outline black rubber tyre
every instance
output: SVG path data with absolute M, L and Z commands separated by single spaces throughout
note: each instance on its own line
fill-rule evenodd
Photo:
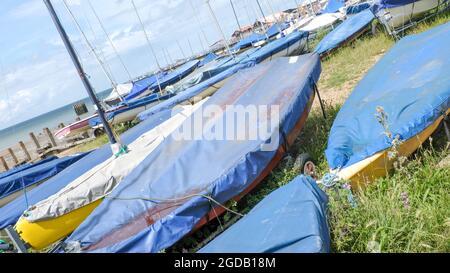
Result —
M 96 138 L 99 137 L 105 133 L 104 129 L 102 128 L 96 128 L 94 131 L 94 135 Z
M 307 175 L 313 177 L 315 176 L 316 168 L 314 161 L 311 156 L 307 153 L 303 153 L 298 156 L 294 164 L 295 168 L 299 170 L 302 174 Z

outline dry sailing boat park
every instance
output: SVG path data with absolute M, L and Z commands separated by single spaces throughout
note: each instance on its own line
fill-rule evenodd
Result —
M 202 253 L 450 253 L 450 74 L 446 65 L 450 65 L 450 0 L 188 0 L 151 1 L 137 0 L 19 0 L 0 4 L 1 29 L 11 40 L 0 45 L 0 257 L 9 253 Z M 229 267 L 276 267 L 276 259 L 240 259 L 216 261 L 201 259 L 180 257 L 174 267 L 204 269 L 222 264 Z

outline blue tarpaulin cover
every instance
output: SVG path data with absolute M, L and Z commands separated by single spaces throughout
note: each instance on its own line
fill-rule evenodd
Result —
M 420 34 L 408 36 L 402 39 L 374 66 L 357 86 L 341 109 L 332 127 L 326 152 L 329 165 L 332 169 L 343 168 L 354 164 L 390 147 L 392 142 L 384 133 L 384 127 L 376 120 L 377 107 L 383 107 L 388 117 L 387 122 L 393 137 L 399 136 L 401 140 L 408 140 L 421 132 L 436 121 L 450 106 L 450 75 L 449 71 L 450 63 L 450 22 Z
M 311 177 L 299 176 L 291 182 L 267 196 L 239 221 L 199 251 L 199 253 L 330 253 L 330 236 L 327 221 L 327 212 L 328 198 Z
M 268 143 L 264 136 L 258 140 L 190 140 L 178 139 L 170 136 L 132 172 L 120 184 L 93 212 L 65 242 L 69 248 L 79 246 L 86 252 L 157 252 L 174 244 L 193 229 L 196 225 L 211 209 L 211 204 L 205 194 L 222 204 L 241 193 L 255 181 L 269 165 L 277 152 L 278 146 L 264 151 L 261 146 Z M 313 83 L 318 81 L 321 69 L 318 55 L 307 54 L 299 57 L 281 58 L 239 72 L 231 79 L 203 105 L 203 110 L 209 106 L 218 106 L 229 112 L 227 105 L 253 106 L 279 106 L 279 112 L 277 126 L 270 126 L 272 133 L 288 136 L 303 115 L 309 111 L 308 106 L 314 95 Z M 203 125 L 211 131 L 220 130 L 227 114 L 223 113 L 203 120 Z M 192 120 L 187 120 L 185 125 L 190 129 Z M 255 126 L 261 126 L 260 121 L 254 121 Z M 270 110 L 270 117 L 276 113 Z M 284 137 L 278 144 L 282 145 Z
M 138 120 L 143 121 L 150 118 L 154 115 L 162 111 L 171 109 L 175 106 L 191 99 L 218 83 L 228 78 L 242 69 L 250 67 L 254 65 L 254 63 L 248 62 L 244 64 L 237 64 L 231 67 L 219 74 L 199 84 L 187 89 L 184 91 L 179 93 L 175 96 L 147 110 L 143 112 L 138 115 Z
M 82 158 L 88 154 L 84 153 L 71 156 L 49 160 L 45 160 L 37 164 L 31 164 L 30 167 L 0 179 L 0 199 L 8 196 L 27 187 L 43 181 L 57 174 Z
M 121 114 L 126 112 L 131 111 L 137 108 L 144 107 L 148 108 L 155 103 L 162 101 L 164 101 L 176 95 L 172 93 L 169 93 L 162 96 L 158 93 L 156 93 L 137 100 L 135 100 L 129 103 L 122 103 L 118 105 L 120 106 L 124 105 L 122 104 L 128 105 L 124 108 L 120 108 L 112 112 L 108 112 L 106 116 L 107 120 L 109 121 L 113 121 L 115 117 Z M 89 125 L 92 127 L 99 126 L 97 125 L 103 124 L 102 123 L 99 117 L 94 117 L 89 120 Z
M 211 52 L 212 53 L 210 53 L 203 58 L 198 65 L 198 67 L 201 67 L 205 65 L 218 58 L 219 57 L 215 54 Z
M 343 0 L 329 0 L 327 4 L 324 9 L 321 10 L 319 14 L 329 13 L 333 13 L 338 12 L 340 8 L 344 7 L 345 5 Z
M 284 37 L 271 42 L 268 44 L 260 48 L 254 48 L 240 54 L 234 58 L 226 58 L 220 61 L 217 67 L 221 68 L 226 67 L 226 70 L 193 87 L 189 88 L 173 97 L 145 111 L 138 115 L 138 119 L 142 121 L 163 110 L 170 109 L 175 106 L 194 97 L 215 84 L 229 77 L 242 69 L 252 66 L 272 57 L 274 55 L 300 41 L 308 38 L 308 32 L 296 31 Z
M 247 37 L 241 40 L 237 43 L 230 49 L 232 52 L 236 52 L 240 50 L 241 49 L 251 46 L 256 43 L 261 41 L 266 40 L 266 36 L 262 34 L 253 33 Z
M 152 75 L 150 76 L 140 80 L 133 83 L 133 87 L 129 94 L 124 99 L 131 100 L 137 97 L 144 92 L 149 89 L 149 87 L 156 83 L 156 75 Z M 157 76 L 162 78 L 162 74 L 164 74 L 167 72 L 159 72 L 161 73 Z
M 58 158 L 59 157 L 53 156 L 49 157 L 48 157 L 35 163 L 28 163 L 21 165 L 9 170 L 2 173 L 0 173 L 0 179 L 2 179 L 6 177 L 25 170 L 31 168 L 35 167 L 42 164 L 49 162 Z
M 266 31 L 266 35 L 270 38 L 271 38 L 279 34 L 281 30 L 282 31 L 283 31 L 289 27 L 289 24 L 287 23 L 275 23 Z
M 269 43 L 262 47 L 246 58 L 241 61 L 242 64 L 249 61 L 259 63 L 266 60 L 271 60 L 272 57 L 282 51 L 287 49 L 292 46 L 308 38 L 309 33 L 304 31 L 295 31 L 284 37 L 280 38 Z M 294 52 L 288 52 L 291 54 Z
M 324 37 L 321 41 L 317 46 L 315 50 L 316 53 L 321 54 L 325 53 L 334 49 L 338 47 L 343 43 L 347 41 L 366 28 L 375 18 L 373 14 L 370 10 L 366 10 L 359 13 L 348 17 L 345 21 Z
M 45 183 L 27 193 L 27 198 L 30 205 L 35 204 L 45 199 L 58 192 L 68 184 L 89 170 L 108 159 L 112 156 L 110 145 L 107 144 L 91 153 L 70 166 L 60 173 L 50 179 Z M 154 116 L 153 118 L 139 124 L 128 131 L 121 136 L 121 139 L 124 144 L 128 144 L 132 142 L 144 133 L 150 130 L 171 117 L 171 110 L 161 112 Z M 0 230 L 6 228 L 7 226 L 15 224 L 18 219 L 27 208 L 27 202 L 23 195 L 0 209 Z
M 194 71 L 198 66 L 200 62 L 198 60 L 194 60 L 186 63 L 179 67 L 173 71 L 162 73 L 157 74 L 158 76 L 158 81 L 156 80 L 156 76 L 150 77 L 148 79 L 145 83 L 152 83 L 149 85 L 141 84 L 143 88 L 133 89 L 129 95 L 125 97 L 125 101 L 130 101 L 134 99 L 143 93 L 147 90 L 159 91 L 159 88 L 163 89 L 170 85 L 174 84 L 188 75 Z
M 370 8 L 370 3 L 366 2 L 362 3 L 360 3 L 349 6 L 346 9 L 346 14 L 349 15 L 356 14 Z

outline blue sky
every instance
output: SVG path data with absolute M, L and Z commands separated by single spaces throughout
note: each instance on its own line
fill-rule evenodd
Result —
M 2 0 L 0 6 L 0 32 L 3 38 L 0 42 L 0 129 L 6 128 L 86 97 L 86 93 L 42 1 L 43 0 Z M 211 18 L 204 0 L 134 0 L 137 6 L 161 63 L 166 63 L 162 48 L 167 49 L 172 59 L 182 58 L 178 42 L 186 55 L 191 52 L 188 39 L 195 52 L 202 50 L 206 42 L 201 34 L 203 28 L 210 45 L 221 38 Z M 156 64 L 151 56 L 138 20 L 135 16 L 130 0 L 91 0 L 104 25 L 133 77 L 139 76 L 156 68 Z M 111 68 L 114 79 L 118 82 L 128 81 L 128 77 L 108 42 L 89 7 L 87 0 L 67 0 L 71 8 L 92 44 L 100 51 L 104 53 L 105 60 Z M 56 9 L 78 53 L 95 89 L 100 92 L 112 86 L 102 72 L 92 53 L 88 51 L 72 20 L 64 8 L 61 0 L 53 0 Z M 225 33 L 229 36 L 237 27 L 232 11 L 229 0 L 211 0 L 211 4 Z M 261 17 L 255 0 L 233 0 L 241 25 L 247 24 L 255 20 L 256 16 Z M 271 13 L 271 6 L 276 11 L 293 7 L 302 0 L 259 0 L 266 15 Z M 200 23 L 197 21 L 189 1 L 193 4 Z

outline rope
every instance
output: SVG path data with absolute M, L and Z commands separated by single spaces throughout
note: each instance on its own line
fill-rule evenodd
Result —
M 341 179 L 337 174 L 333 173 L 327 173 L 323 178 L 321 182 L 321 183 L 325 188 L 330 189 L 335 189 L 337 193 L 338 194 L 339 194 L 338 190 L 339 188 L 345 190 L 347 193 L 347 200 L 353 208 L 357 208 L 357 204 L 353 195 L 350 184 L 341 180 Z
M 188 195 L 183 197 L 171 199 L 152 198 L 140 197 L 132 197 L 128 198 L 116 197 L 106 197 L 104 198 L 115 200 L 128 201 L 139 200 L 146 201 L 158 204 L 161 203 L 175 203 L 189 199 L 195 197 L 202 197 L 206 199 L 220 207 L 231 213 L 241 217 L 244 217 L 244 215 L 240 213 L 230 209 L 223 205 L 222 204 L 211 197 L 207 195 L 201 194 L 191 194 L 193 195 Z

